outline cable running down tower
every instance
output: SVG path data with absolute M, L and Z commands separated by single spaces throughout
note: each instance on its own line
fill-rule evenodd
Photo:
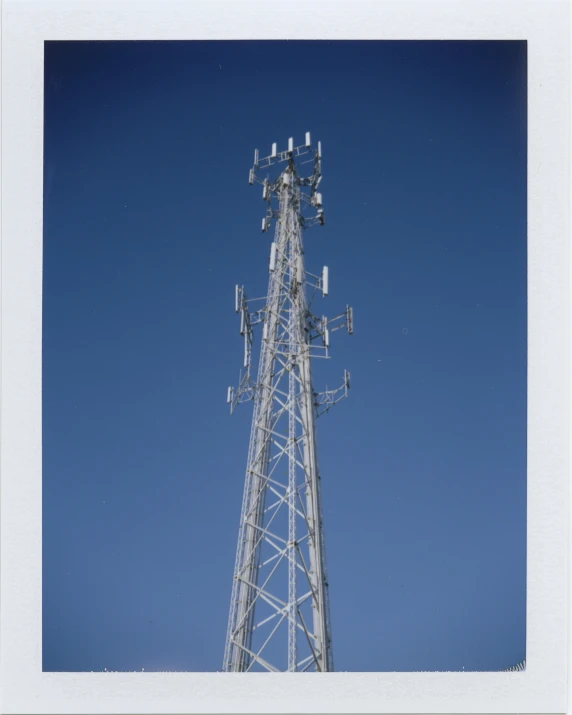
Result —
M 260 183 L 267 210 L 261 228 L 266 233 L 275 219 L 274 240 L 270 246 L 268 296 L 248 300 L 243 287 L 236 286 L 235 309 L 240 315 L 240 332 L 244 339 L 244 363 L 237 389 L 229 388 L 227 399 L 233 412 L 238 403 L 253 399 L 254 404 L 223 668 L 227 672 L 334 671 L 326 563 L 315 428 L 316 419 L 349 393 L 350 375 L 345 370 L 343 383 L 338 389 L 314 393 L 311 377 L 311 358 L 329 358 L 330 333 L 345 326 L 351 335 L 354 318 L 350 307 L 335 318 L 315 317 L 310 310 L 316 292 L 328 295 L 328 267 L 324 267 L 320 277 L 305 272 L 302 230 L 316 224 L 324 224 L 322 196 L 317 190 L 321 181 L 321 144 L 313 149 L 308 132 L 303 145 L 295 147 L 291 137 L 286 151 L 279 152 L 273 143 L 271 154 L 261 160 L 256 149 L 248 183 Z M 263 326 L 257 379 L 251 377 L 253 326 Z M 257 174 L 266 170 L 263 180 Z

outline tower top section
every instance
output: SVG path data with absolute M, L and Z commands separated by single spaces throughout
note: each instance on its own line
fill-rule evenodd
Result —
M 317 224 L 324 225 L 324 215 L 322 205 L 322 194 L 317 191 L 322 178 L 321 169 L 322 150 L 320 141 L 313 147 L 310 132 L 306 132 L 304 144 L 295 146 L 293 137 L 288 138 L 287 149 L 278 152 L 278 144 L 273 142 L 270 154 L 261 159 L 258 148 L 254 153 L 254 163 L 249 174 L 249 183 L 252 185 L 256 183 L 263 185 L 262 198 L 267 204 L 266 216 L 262 220 L 262 232 L 269 230 L 272 219 L 278 218 L 279 211 L 274 206 L 273 198 L 280 201 L 280 196 L 287 192 L 298 205 L 298 216 L 302 229 Z M 278 175 L 270 169 L 279 165 L 284 165 Z M 262 179 L 259 174 L 266 170 L 266 176 Z

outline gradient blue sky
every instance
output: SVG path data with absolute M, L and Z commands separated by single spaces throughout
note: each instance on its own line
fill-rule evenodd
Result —
M 526 504 L 526 42 L 300 42 L 46 43 L 43 373 L 43 668 L 48 671 L 149 670 L 219 671 L 222 662 L 251 412 L 249 404 L 229 418 L 225 388 L 236 382 L 242 356 L 234 298 L 234 283 L 244 284 L 251 296 L 265 293 L 270 234 L 260 234 L 261 194 L 246 182 L 255 146 L 267 155 L 274 140 L 284 149 L 289 135 L 301 143 L 307 130 L 322 141 L 326 227 L 310 229 L 305 238 L 308 271 L 330 266 L 330 295 L 318 309 L 333 316 L 353 304 L 356 333 L 332 335 L 332 360 L 314 365 L 315 388 L 339 384 L 345 367 L 352 372 L 351 396 L 318 422 L 336 670 L 345 671 L 499 670 L 525 658 Z

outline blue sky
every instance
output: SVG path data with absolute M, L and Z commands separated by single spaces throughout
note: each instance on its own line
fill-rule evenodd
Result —
M 346 367 L 352 374 L 351 396 L 318 422 L 335 664 L 338 671 L 500 670 L 525 658 L 526 574 L 526 42 L 302 42 L 46 43 L 43 348 L 43 668 L 50 671 L 147 670 L 217 671 L 221 669 L 251 414 L 249 404 L 229 418 L 225 389 L 236 382 L 243 351 L 234 308 L 234 284 L 243 283 L 251 296 L 265 293 L 270 235 L 259 233 L 264 209 L 259 190 L 247 184 L 255 146 L 266 156 L 274 140 L 282 149 L 291 135 L 301 144 L 306 130 L 322 141 L 325 226 L 310 229 L 305 238 L 307 269 L 317 274 L 324 263 L 330 268 L 330 293 L 318 310 L 332 316 L 353 305 L 355 333 L 332 335 L 331 361 L 314 364 L 315 388 L 338 385 Z

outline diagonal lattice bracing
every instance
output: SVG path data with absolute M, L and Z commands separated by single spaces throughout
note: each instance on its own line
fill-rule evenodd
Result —
M 305 272 L 302 234 L 305 227 L 324 222 L 321 195 L 317 190 L 321 179 L 321 146 L 312 149 L 308 133 L 304 146 L 295 147 L 290 139 L 288 151 L 277 153 L 275 144 L 270 156 L 260 160 L 257 151 L 249 182 L 262 184 L 267 210 L 262 226 L 264 232 L 275 219 L 275 231 L 270 253 L 268 292 L 262 307 L 251 313 L 244 290 L 237 286 L 235 307 L 241 318 L 241 333 L 245 339 L 244 368 L 236 394 L 230 387 L 228 399 L 233 409 L 240 402 L 251 399 L 254 404 L 223 669 L 236 672 L 333 671 L 333 663 L 323 525 L 315 431 L 316 418 L 348 393 L 349 375 L 346 371 L 342 388 L 318 394 L 312 389 L 311 358 L 328 356 L 330 332 L 346 325 L 352 333 L 351 308 L 332 320 L 311 315 L 308 288 L 328 294 L 328 269 L 319 278 Z M 263 326 L 257 378 L 253 381 L 250 375 L 254 325 Z M 305 164 L 311 166 L 311 176 L 303 176 L 299 169 Z M 262 180 L 256 174 L 261 169 L 268 169 L 268 175 Z

